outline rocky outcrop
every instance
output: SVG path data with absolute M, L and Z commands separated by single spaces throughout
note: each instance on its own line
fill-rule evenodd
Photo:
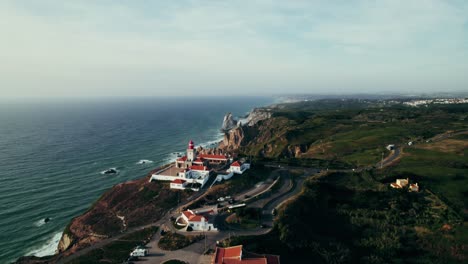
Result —
M 260 121 L 263 121 L 272 117 L 270 109 L 262 108 L 255 108 L 250 112 L 248 116 L 243 119 L 239 120 L 235 126 L 228 130 L 224 130 L 224 136 L 222 140 L 219 145 L 219 149 L 225 151 L 234 151 L 240 148 L 249 144 L 251 139 L 254 139 L 261 128 L 259 126 Z M 231 123 L 226 120 L 233 120 L 231 115 L 229 114 L 224 118 L 223 125 L 224 129 L 224 124 Z
M 270 110 L 265 108 L 254 108 L 247 117 L 244 121 L 245 125 L 249 126 L 253 126 L 257 124 L 260 121 L 271 118 L 272 115 Z
M 244 130 L 242 127 L 238 127 L 224 134 L 224 136 L 223 140 L 220 144 L 220 148 L 227 150 L 225 151 L 230 151 L 235 150 L 239 148 L 243 142 L 244 138 Z
M 58 245 L 57 251 L 60 252 L 66 251 L 72 244 L 73 243 L 73 239 L 69 234 L 64 232 Z
M 237 127 L 238 122 L 235 120 L 234 119 L 231 113 L 227 113 L 224 118 L 223 121 L 222 128 L 221 126 L 221 131 L 226 132 L 227 132 L 236 127 Z
M 309 145 L 302 144 L 300 145 L 288 145 L 287 148 L 283 154 L 288 157 L 299 157 L 304 153 L 306 153 L 309 147 L 307 146 Z

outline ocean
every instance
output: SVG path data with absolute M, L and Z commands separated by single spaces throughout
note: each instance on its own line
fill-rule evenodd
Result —
M 217 142 L 223 137 L 219 130 L 224 116 L 228 111 L 238 117 L 246 115 L 253 107 L 263 106 L 273 103 L 275 99 L 268 97 L 172 97 L 168 98 L 87 99 L 55 99 L 36 101 L 0 101 L 0 263 L 9 263 L 24 255 L 43 256 L 53 254 L 60 238 L 63 230 L 72 218 L 81 214 L 106 190 L 116 184 L 145 176 L 151 169 L 171 161 L 176 157 L 175 153 L 185 151 L 188 142 L 191 138 L 197 146 L 202 145 L 206 146 Z M 103 174 L 103 170 L 114 168 L 119 172 L 115 175 Z

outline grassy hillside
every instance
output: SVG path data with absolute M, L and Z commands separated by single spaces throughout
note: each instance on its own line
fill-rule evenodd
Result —
M 257 125 L 255 132 L 250 135 L 245 146 L 239 151 L 246 155 L 257 155 L 278 160 L 291 157 L 309 159 L 318 159 L 346 163 L 350 166 L 361 166 L 374 164 L 381 159 L 382 153 L 389 154 L 385 148 L 386 144 L 399 144 L 404 145 L 411 141 L 422 142 L 436 135 L 450 130 L 455 131 L 468 130 L 468 105 L 436 105 L 418 108 L 400 105 L 387 105 L 380 102 L 362 102 L 358 100 L 343 101 L 339 100 L 324 100 L 326 101 L 306 102 L 282 105 L 273 109 L 272 118 L 261 122 Z
M 307 103 L 277 109 L 273 118 L 281 118 L 283 123 L 289 123 L 288 127 L 282 127 L 282 136 L 276 136 L 273 141 L 281 139 L 284 145 L 270 144 L 279 147 L 286 145 L 282 150 L 266 152 L 266 156 L 274 160 L 300 164 L 301 160 L 311 161 L 310 165 L 323 164 L 346 164 L 350 167 L 372 165 L 379 161 L 383 152 L 387 155 L 386 144 L 396 144 L 401 146 L 402 153 L 397 162 L 383 169 L 374 168 L 359 173 L 347 170 L 331 173 L 318 179 L 305 181 L 302 194 L 281 209 L 273 233 L 260 237 L 243 237 L 234 239 L 231 244 L 244 244 L 248 250 L 281 255 L 282 263 L 297 263 L 307 258 L 314 263 L 466 263 L 468 259 L 468 163 L 467 154 L 468 134 L 457 134 L 452 131 L 468 131 L 468 105 L 431 106 L 422 108 L 413 108 L 398 106 L 385 106 L 374 104 L 359 104 L 355 102 L 351 105 L 341 105 L 337 108 L 309 107 Z M 416 193 L 403 189 L 391 189 L 388 184 L 398 178 L 409 178 L 411 183 L 418 182 L 421 191 Z M 306 150 L 293 157 L 287 155 L 288 145 L 307 145 Z M 259 129 L 265 131 L 273 127 L 264 127 Z M 408 147 L 409 140 L 415 143 Z

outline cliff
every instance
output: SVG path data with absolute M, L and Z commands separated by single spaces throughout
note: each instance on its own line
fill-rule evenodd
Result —
M 273 158 L 278 156 L 285 157 L 299 157 L 308 151 L 310 143 L 306 142 L 293 142 L 291 139 L 291 131 L 298 129 L 297 123 L 287 117 L 279 115 L 275 116 L 276 109 L 256 108 L 243 120 L 244 124 L 233 129 L 225 133 L 222 141 L 218 147 L 226 152 L 236 152 L 247 155 L 269 157 Z
M 177 204 L 177 193 L 169 189 L 167 183 L 159 182 L 148 182 L 150 176 L 124 183 L 118 184 L 102 195 L 100 199 L 86 212 L 80 216 L 74 218 L 66 229 L 59 243 L 58 252 L 67 255 L 95 243 L 100 240 L 107 238 L 124 231 L 129 228 L 148 224 L 156 221 L 160 219 L 168 209 Z M 180 199 L 183 201 L 188 194 L 184 192 L 180 192 Z
M 254 108 L 249 114 L 247 118 L 244 121 L 245 125 L 249 126 L 253 126 L 257 124 L 258 122 L 271 118 L 272 114 L 272 113 L 271 109 L 265 108 Z
M 251 139 L 255 138 L 255 134 L 259 128 L 258 124 L 262 121 L 270 118 L 271 114 L 270 110 L 262 108 L 254 108 L 245 119 L 239 121 L 236 127 L 234 127 L 229 130 L 224 130 L 224 136 L 222 141 L 219 146 L 219 148 L 225 151 L 234 151 L 238 150 L 243 146 L 247 145 Z

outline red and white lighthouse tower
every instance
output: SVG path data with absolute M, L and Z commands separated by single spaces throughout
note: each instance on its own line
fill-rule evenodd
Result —
M 187 160 L 190 161 L 194 161 L 196 158 L 195 146 L 193 141 L 191 139 L 188 144 L 187 155 Z

